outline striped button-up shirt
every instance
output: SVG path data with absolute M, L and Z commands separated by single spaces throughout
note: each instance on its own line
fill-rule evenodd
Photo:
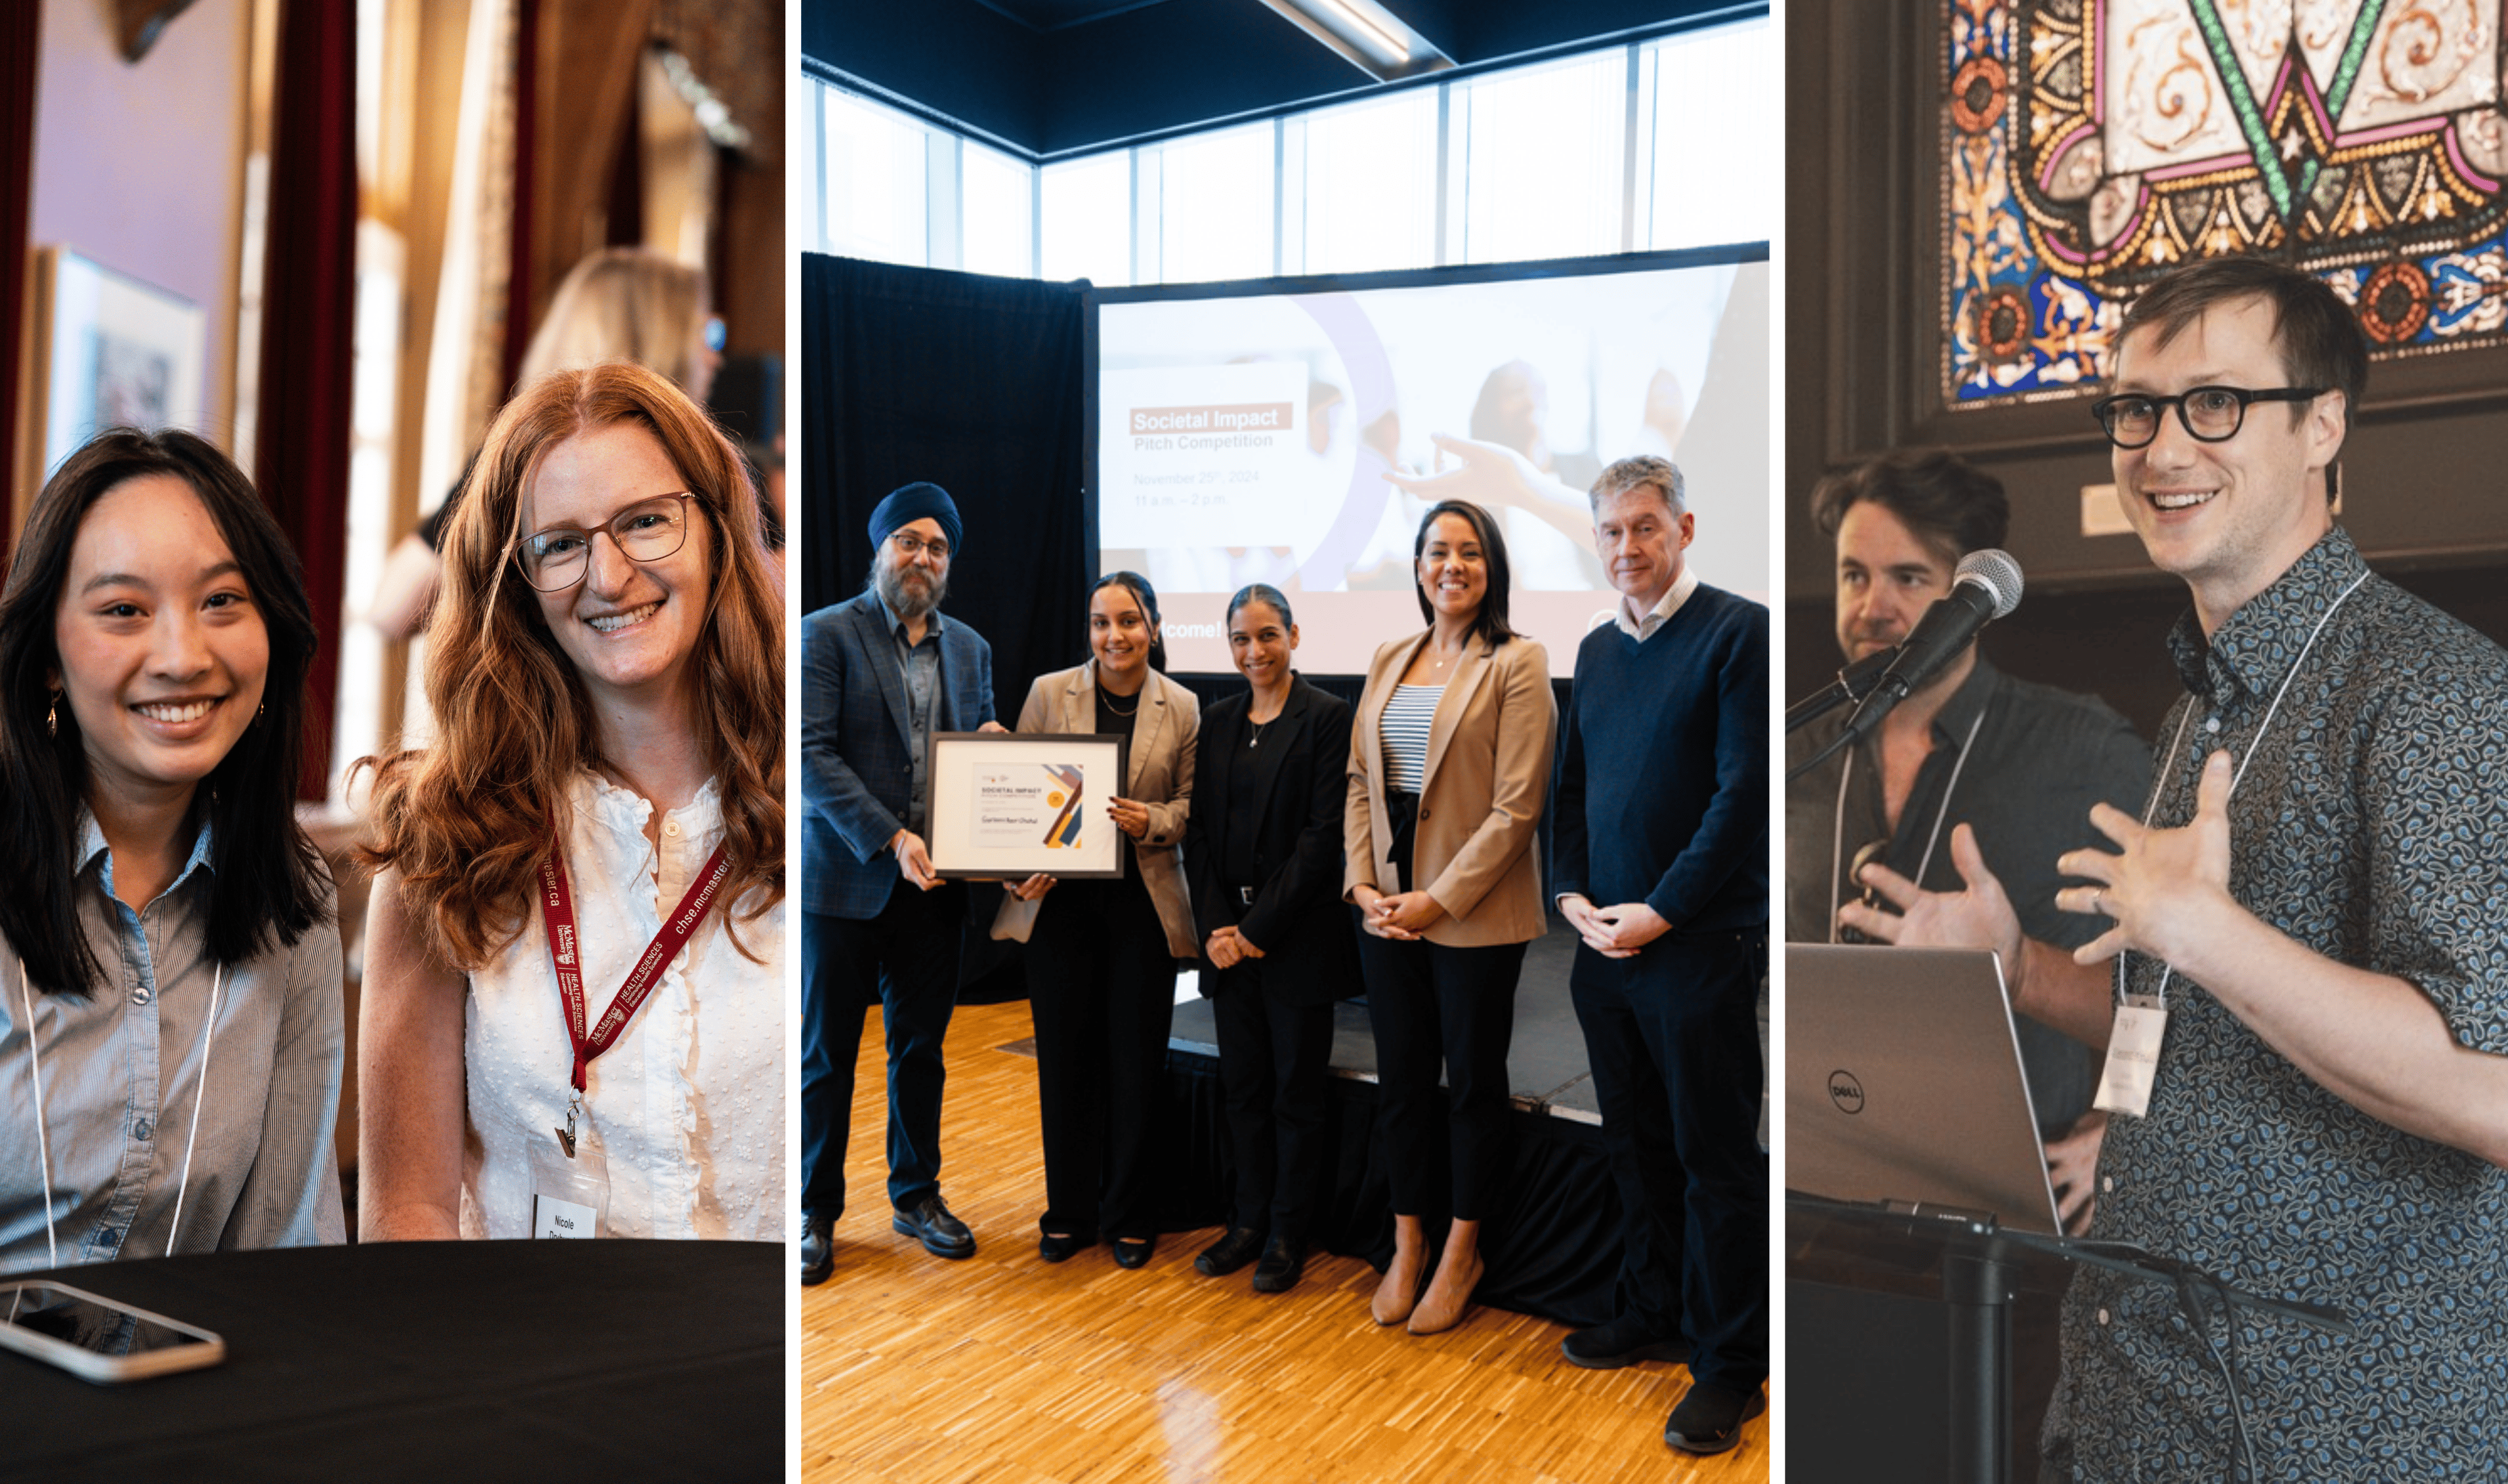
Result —
M 84 993 L 51 992 L 28 983 L 15 947 L 0 940 L 0 1273 L 211 1249 L 336 1243 L 345 1235 L 334 1146 L 344 1045 L 343 959 L 336 924 L 328 920 L 219 976 L 203 941 L 211 876 L 209 830 L 203 828 L 175 882 L 137 911 L 114 896 L 112 855 L 92 815 L 83 815 L 77 872 L 78 916 L 103 980 Z

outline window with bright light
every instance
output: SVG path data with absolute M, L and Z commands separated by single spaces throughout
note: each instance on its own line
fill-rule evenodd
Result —
M 823 228 L 827 251 L 861 258 L 917 266 L 928 265 L 927 129 L 908 118 L 831 88 L 823 88 L 825 208 Z
M 1317 274 L 1404 269 L 1434 265 L 1436 257 L 1437 93 L 1420 87 L 1367 104 L 1318 112 L 1304 119 L 1299 163 L 1303 169 L 1303 273 Z
M 1010 277 L 1034 277 L 1035 167 L 969 140 L 964 144 L 961 163 L 963 249 L 960 262 L 965 271 Z
M 1774 57 L 1765 21 L 1669 38 L 1648 48 L 1652 71 L 1652 117 L 1640 125 L 1651 131 L 1651 232 L 1637 246 L 1664 249 L 1757 241 L 1772 237 L 1779 192 L 1778 130 L 1752 127 L 1749 121 L 1765 115 L 1774 93 Z
M 1119 286 L 1590 256 L 1768 240 L 1779 218 L 1779 131 L 1756 126 L 1778 93 L 1771 27 L 1763 19 L 1449 82 L 1402 88 L 1363 101 L 1038 166 L 825 84 L 821 224 L 824 250 L 884 261 Z
M 1461 128 L 1464 241 L 1457 260 L 1475 263 L 1596 255 L 1620 251 L 1627 109 L 1627 53 L 1614 49 L 1595 56 L 1469 80 L 1452 89 Z
M 1156 161 L 1160 179 L 1160 281 L 1171 282 L 1218 280 L 1269 277 L 1274 273 L 1274 125 L 1266 124 L 1206 133 L 1143 149 L 1143 169 Z
M 1051 281 L 1087 278 L 1101 288 L 1131 284 L 1130 153 L 1117 151 L 1044 168 L 1040 173 L 1042 218 L 1041 277 Z

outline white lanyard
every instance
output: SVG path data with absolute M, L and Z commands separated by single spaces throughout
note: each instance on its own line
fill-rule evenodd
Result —
M 2336 611 L 2371 575 L 2364 571 L 2329 605 L 2284 677 L 2255 733 L 2246 756 L 2237 761 L 2231 788 L 2232 797 L 2247 768 L 2259 752 L 2284 696 Z M 2168 770 L 2178 766 L 2178 755 L 2196 708 L 2191 700 L 2170 742 L 2162 769 L 2156 770 L 2153 789 L 2142 822 L 2146 830 L 2151 828 L 2160 797 L 2167 784 Z M 2117 1004 L 2126 1004 L 2125 949 L 2117 954 Z M 2160 1010 L 2165 1010 L 2165 990 L 2174 969 L 2164 962 L 2162 976 L 2152 996 Z
M 1843 905 L 1840 890 L 1842 873 L 1843 810 L 1856 751 L 1850 747 L 1845 756 L 1833 814 L 1832 844 L 1832 867 L 1830 878 L 1828 943 L 1839 943 L 1838 908 Z M 1984 718 L 1985 708 L 1981 706 L 1963 741 L 1912 879 L 1921 887 L 1947 813 L 1948 806 Z
M 21 955 L 20 983 L 37 1117 L 39 1169 L 50 1266 L 59 1267 L 50 1176 L 46 1113 L 37 1033 L 27 971 Z M 217 963 L 203 1037 L 198 1088 L 166 1253 L 173 1256 L 179 1235 L 181 1214 L 200 1125 L 222 989 L 224 963 Z

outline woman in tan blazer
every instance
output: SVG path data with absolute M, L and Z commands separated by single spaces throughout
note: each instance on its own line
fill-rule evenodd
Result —
M 1361 960 L 1379 1062 L 1383 1129 L 1396 1225 L 1396 1251 L 1372 1302 L 1376 1320 L 1426 1335 L 1450 1327 L 1461 1317 L 1483 1270 L 1477 1240 L 1505 1169 L 1506 1069 L 1516 983 L 1528 943 L 1547 928 L 1535 841 L 1550 773 L 1556 716 L 1543 648 L 1507 627 L 1508 562 L 1497 524 L 1479 505 L 1449 500 L 1429 509 L 1415 542 L 1415 581 L 1427 631 L 1383 645 L 1375 654 L 1354 718 L 1346 819 L 1346 895 L 1362 911 Z M 1440 1058 L 1452 1093 L 1447 1124 L 1454 1216 L 1433 1280 L 1420 1291 L 1426 1253 L 1421 1214 L 1438 1151 Z
M 1154 1249 L 1150 1142 L 1172 1019 L 1176 959 L 1198 957 L 1199 945 L 1182 861 L 1199 726 L 1198 699 L 1165 676 L 1155 592 L 1145 578 L 1123 571 L 1102 578 L 1090 594 L 1090 662 L 1034 680 L 1014 728 L 1021 733 L 1129 733 L 1125 796 L 1109 800 L 1106 813 L 1129 839 L 1123 879 L 1060 882 L 1039 875 L 1016 887 L 1006 919 L 1036 903 L 1026 960 L 1036 1041 L 1048 1204 L 1041 1221 L 1040 1256 L 1057 1263 L 1107 1235 L 1120 1267 L 1140 1268 Z

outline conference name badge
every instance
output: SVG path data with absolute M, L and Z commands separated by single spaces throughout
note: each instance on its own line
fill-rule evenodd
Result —
M 533 1139 L 529 1146 L 532 1196 L 530 1236 L 534 1239 L 587 1240 L 602 1236 L 610 1196 L 606 1158 L 588 1127 L 583 1129 L 574 1152 L 563 1155 L 553 1140 Z
M 2113 1024 L 2106 1060 L 2094 1105 L 2100 1110 L 2138 1118 L 2146 1116 L 2167 1021 L 2167 1012 L 2158 999 L 2135 994 L 2118 1008 Z

